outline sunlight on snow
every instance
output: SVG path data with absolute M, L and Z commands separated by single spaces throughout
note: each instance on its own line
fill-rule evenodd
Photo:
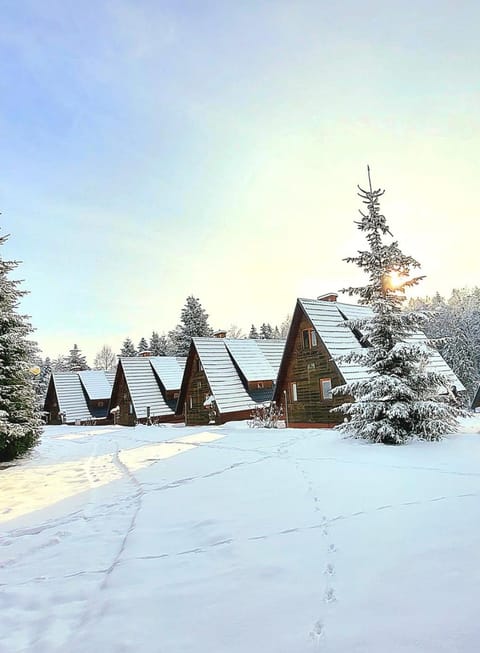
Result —
M 13 467 L 4 471 L 0 477 L 0 495 L 5 503 L 0 509 L 0 524 L 54 504 L 83 492 L 96 489 L 113 481 L 129 477 L 124 467 L 131 473 L 155 463 L 224 437 L 225 434 L 202 432 L 155 444 L 150 444 L 130 449 L 121 450 L 116 454 L 93 455 L 89 457 L 63 463 L 32 468 Z M 61 438 L 74 439 L 75 433 Z

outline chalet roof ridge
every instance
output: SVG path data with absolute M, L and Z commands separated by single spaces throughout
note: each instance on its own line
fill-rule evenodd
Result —
M 147 418 L 147 407 L 150 408 L 150 415 L 153 417 L 160 417 L 173 415 L 174 411 L 168 405 L 162 393 L 156 374 L 154 367 L 150 361 L 152 357 L 144 357 L 140 356 L 132 357 L 127 356 L 120 359 L 119 364 L 121 364 L 126 383 L 127 383 L 132 403 L 134 407 L 137 418 Z

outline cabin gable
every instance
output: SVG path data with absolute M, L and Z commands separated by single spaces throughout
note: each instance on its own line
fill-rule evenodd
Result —
M 115 423 L 125 426 L 134 426 L 136 422 L 136 417 L 134 405 L 132 399 L 121 361 L 118 364 L 110 406 L 110 411 L 118 407 L 118 411 L 114 419 Z
M 196 348 L 193 346 L 188 367 L 188 376 L 185 382 L 184 403 L 184 413 L 186 425 L 200 425 L 209 423 L 209 411 L 204 405 L 205 399 L 213 394 Z
M 342 421 L 342 416 L 330 412 L 333 407 L 343 404 L 345 397 L 332 397 L 331 389 L 344 383 L 344 380 L 325 345 L 310 320 L 300 309 L 297 315 L 295 327 L 289 335 L 291 339 L 288 356 L 276 393 L 277 401 L 284 405 L 284 413 L 290 426 L 331 426 Z

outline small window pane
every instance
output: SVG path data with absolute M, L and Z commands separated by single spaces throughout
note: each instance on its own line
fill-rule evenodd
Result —
M 320 383 L 321 387 L 321 397 L 326 400 L 332 398 L 332 388 L 331 379 L 321 379 Z
M 291 393 L 292 401 L 296 402 L 297 400 L 297 385 L 296 383 L 292 383 L 291 386 Z
M 303 333 L 303 348 L 305 349 L 309 349 L 310 347 L 310 343 L 309 332 L 308 330 L 304 330 Z
M 317 335 L 315 331 L 312 331 L 311 334 L 311 345 L 312 347 L 316 347 L 318 343 L 317 342 Z

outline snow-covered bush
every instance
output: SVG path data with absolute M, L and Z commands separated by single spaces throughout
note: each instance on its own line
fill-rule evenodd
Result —
M 247 422 L 250 428 L 278 428 L 283 421 L 283 406 L 277 406 L 276 402 L 272 401 L 256 405 L 253 410 L 249 421 Z

